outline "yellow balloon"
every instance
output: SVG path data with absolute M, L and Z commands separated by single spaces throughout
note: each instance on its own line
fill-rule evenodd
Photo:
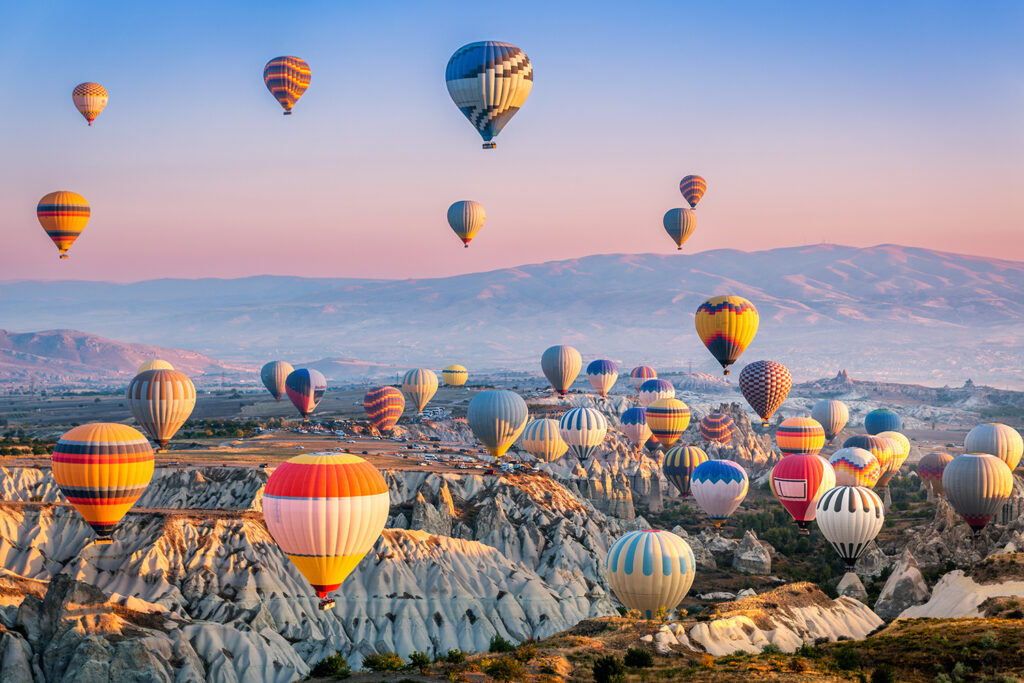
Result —
M 695 324 L 698 335 L 710 352 L 722 366 L 725 374 L 729 374 L 728 366 L 734 363 L 753 339 L 758 329 L 759 321 L 757 310 L 750 301 L 738 296 L 717 296 L 709 299 L 700 305 L 695 314 Z

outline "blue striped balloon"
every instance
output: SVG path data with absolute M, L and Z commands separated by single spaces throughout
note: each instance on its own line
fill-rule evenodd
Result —
M 865 418 L 865 429 L 869 435 L 875 435 L 884 431 L 894 431 L 899 432 L 902 427 L 902 422 L 900 416 L 895 412 L 889 409 L 881 408 L 869 412 Z
M 607 430 L 607 420 L 599 411 L 584 407 L 577 407 L 566 412 L 559 421 L 559 431 L 563 440 L 569 447 L 569 451 L 582 461 L 587 458 L 603 443 Z
M 629 608 L 641 611 L 646 619 L 652 619 L 661 608 L 671 612 L 683 599 L 692 585 L 696 570 L 696 564 L 692 550 L 686 541 L 670 532 L 651 530 L 636 530 L 628 533 L 616 540 L 609 550 L 604 565 L 604 572 L 610 587 L 622 604 Z
M 477 130 L 485 142 L 484 149 L 496 146 L 492 141 L 526 101 L 532 87 L 533 71 L 530 61 L 524 52 L 514 45 L 493 41 L 482 41 L 464 45 L 453 54 L 446 67 L 445 80 L 450 95 L 455 104 Z
M 691 476 L 690 487 L 691 493 L 698 504 L 708 515 L 717 528 L 735 511 L 746 495 L 748 490 L 748 477 L 746 471 L 737 463 L 726 460 L 709 460 L 696 467 Z
M 616 382 L 618 375 L 618 367 L 612 360 L 600 359 L 592 362 L 587 366 L 587 373 L 590 383 L 600 396 L 604 397 Z
M 673 384 L 667 380 L 654 378 L 647 380 L 639 387 L 639 398 L 641 405 L 646 407 L 656 400 L 664 398 L 675 398 L 675 388 Z
M 623 412 L 620 418 L 620 422 L 621 430 L 634 445 L 639 446 L 647 442 L 648 439 L 652 438 L 652 433 L 646 421 L 646 409 L 643 407 L 632 407 Z

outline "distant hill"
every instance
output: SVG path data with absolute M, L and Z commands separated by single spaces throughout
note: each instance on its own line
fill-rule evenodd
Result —
M 753 252 L 718 250 L 694 254 L 602 255 L 443 278 L 405 280 L 327 279 L 264 276 L 239 279 L 158 280 L 127 284 L 91 282 L 11 282 L 0 285 L 0 320 L 10 327 L 35 330 L 69 325 L 114 338 L 192 348 L 220 358 L 257 362 L 271 358 L 355 358 L 382 365 L 439 367 L 449 362 L 536 370 L 540 353 L 551 343 L 574 343 L 587 359 L 607 356 L 627 368 L 641 362 L 720 374 L 694 332 L 693 313 L 701 301 L 714 294 L 736 293 L 753 301 L 761 313 L 761 330 L 742 360 L 772 358 L 787 363 L 798 379 L 812 379 L 845 367 L 860 379 L 960 384 L 968 377 L 997 386 L 1024 386 L 1024 348 L 1016 341 L 1024 331 L 1024 263 L 890 245 L 867 248 L 818 245 Z

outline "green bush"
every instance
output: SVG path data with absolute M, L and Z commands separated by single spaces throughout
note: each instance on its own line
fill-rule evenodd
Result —
M 514 655 L 516 660 L 523 663 L 528 663 L 536 657 L 538 652 L 536 644 L 532 640 L 521 643 L 516 650 Z
M 484 672 L 493 679 L 497 681 L 514 681 L 521 680 L 525 677 L 525 672 L 521 663 L 511 658 L 502 657 L 488 661 L 484 664 L 482 668 Z
M 836 650 L 833 655 L 837 666 L 841 669 L 851 671 L 860 668 L 860 656 L 858 652 L 852 648 L 848 647 L 842 647 Z
M 872 674 L 870 679 L 871 683 L 896 683 L 896 677 L 892 668 L 885 664 L 881 664 L 873 670 Z
M 623 662 L 613 655 L 609 654 L 596 659 L 593 668 L 593 678 L 595 683 L 623 683 L 625 676 L 625 668 Z
M 425 652 L 415 651 L 409 655 L 409 667 L 419 670 L 422 674 L 428 672 L 430 667 L 431 662 L 430 658 Z
M 516 647 L 514 644 L 500 636 L 499 634 L 495 634 L 490 640 L 489 649 L 489 653 L 505 653 L 514 651 Z
M 817 648 L 807 644 L 802 644 L 794 653 L 795 655 L 808 658 L 817 659 L 822 657 L 822 652 Z
M 327 657 L 315 665 L 310 672 L 310 677 L 343 679 L 348 678 L 351 674 L 351 669 L 346 659 L 339 654 L 336 653 Z
M 777 644 L 773 643 L 768 643 L 763 646 L 761 650 L 761 654 L 783 654 L 783 652 Z
M 466 658 L 466 653 L 465 653 L 459 649 L 454 649 L 448 651 L 444 656 L 439 657 L 439 661 L 443 661 L 452 664 L 461 664 L 465 662 Z
M 624 663 L 626 667 L 637 668 L 645 668 L 653 666 L 653 656 L 647 651 L 640 648 L 629 648 L 624 658 Z
M 391 652 L 384 652 L 367 655 L 363 661 L 363 667 L 376 672 L 399 671 L 405 668 L 405 662 L 398 654 Z

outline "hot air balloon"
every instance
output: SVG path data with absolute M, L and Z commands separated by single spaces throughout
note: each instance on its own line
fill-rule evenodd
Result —
M 666 448 L 671 447 L 681 436 L 689 424 L 690 418 L 690 410 L 684 402 L 674 398 L 661 398 L 646 406 L 646 413 L 647 423 L 654 437 Z
M 849 409 L 841 400 L 819 400 L 812 409 L 811 417 L 819 422 L 822 426 L 829 444 L 843 430 L 849 419 Z
M 676 208 L 668 210 L 663 218 L 663 225 L 666 232 L 672 240 L 677 246 L 677 250 L 681 250 L 683 245 L 696 229 L 697 222 L 696 213 L 690 209 L 685 209 Z
M 402 391 L 410 398 L 418 413 L 422 413 L 424 408 L 437 391 L 438 385 L 438 378 L 432 370 L 422 368 L 410 370 L 404 374 L 402 381 Z
M 859 486 L 873 489 L 881 475 L 881 468 L 878 460 L 870 451 L 856 447 L 838 449 L 829 459 L 834 471 L 837 486 Z
M 500 458 L 515 441 L 524 429 L 528 416 L 528 410 L 525 402 L 517 393 L 506 390 L 488 390 L 475 395 L 468 405 L 467 421 L 474 434 L 485 446 L 494 458 Z
M 670 382 L 663 379 L 651 379 L 644 382 L 639 389 L 639 400 L 642 406 L 646 407 L 655 401 L 664 398 L 675 398 L 675 386 Z
M 548 348 L 542 355 L 541 364 L 543 372 L 553 387 L 559 394 L 564 396 L 577 377 L 582 366 L 582 358 L 579 352 L 573 347 L 564 345 L 557 345 Z
M 154 359 L 141 363 L 137 370 L 136 374 L 140 374 L 149 370 L 172 370 L 174 369 L 172 364 L 166 361 L 159 359 Z
M 73 101 L 76 108 L 87 121 L 90 128 L 93 122 L 106 106 L 109 98 L 106 90 L 102 85 L 92 82 L 85 82 L 76 86 L 73 90 Z
M 646 530 L 636 530 L 628 533 L 616 540 L 610 548 L 604 564 L 604 572 L 609 585 L 621 603 L 628 608 L 639 610 L 647 619 L 651 619 L 662 610 L 671 611 L 683 600 L 692 585 L 696 568 L 693 552 L 687 542 L 675 534 L 666 531 Z
M 467 248 L 474 237 L 483 226 L 486 219 L 486 214 L 483 206 L 479 202 L 468 200 L 454 202 L 447 210 L 447 219 L 451 228 Z
M 626 410 L 620 417 L 620 426 L 622 431 L 633 444 L 638 447 L 646 443 L 652 436 L 651 431 L 646 421 L 646 409 L 642 407 L 633 407 Z
M 323 374 L 316 370 L 310 369 L 296 369 L 286 377 L 285 385 L 286 393 L 303 418 L 307 418 L 316 408 L 326 391 L 326 380 Z
M 924 455 L 918 463 L 917 472 L 923 482 L 930 486 L 933 492 L 937 495 L 943 495 L 944 491 L 942 483 L 942 476 L 947 465 L 953 460 L 953 456 L 947 453 L 941 452 L 934 452 Z
M 714 357 L 723 366 L 723 374 L 729 375 L 728 366 L 734 363 L 753 339 L 757 331 L 759 322 L 758 314 L 752 303 L 745 299 L 737 296 L 717 296 L 707 300 L 698 307 L 695 316 L 695 325 L 699 337 Z
M 601 412 L 591 408 L 579 407 L 570 410 L 563 414 L 559 421 L 559 429 L 561 437 L 569 445 L 569 451 L 581 461 L 586 459 L 603 443 L 607 430 L 607 421 Z
M 46 233 L 58 248 L 61 260 L 68 258 L 67 252 L 89 222 L 91 209 L 86 199 L 77 193 L 66 191 L 54 191 L 43 196 L 37 206 L 37 218 Z
M 650 366 L 641 365 L 634 368 L 630 373 L 631 381 L 634 389 L 638 390 L 646 380 L 658 378 L 657 377 L 656 371 Z
M 548 462 L 554 462 L 563 456 L 569 448 L 568 444 L 562 439 L 559 429 L 559 421 L 552 419 L 536 419 L 528 422 L 519 439 L 520 446 L 539 459 Z
M 909 439 L 901 433 L 893 431 L 884 431 L 874 435 L 876 436 L 889 439 L 891 443 L 891 456 L 888 461 L 886 466 L 877 484 L 882 487 L 887 487 L 892 478 L 897 474 L 909 455 L 911 446 Z
M 690 494 L 691 480 L 692 474 L 696 467 L 709 460 L 707 454 L 701 449 L 695 446 L 674 446 L 666 451 L 662 469 L 666 479 L 672 483 L 679 492 L 680 496 L 685 498 Z
M 294 370 L 293 366 L 286 362 L 277 360 L 269 362 L 262 366 L 260 373 L 261 379 L 264 385 L 276 401 L 280 401 L 285 392 L 285 383 L 287 378 Z
M 364 409 L 371 423 L 379 431 L 383 432 L 390 431 L 400 418 L 405 408 L 405 398 L 401 391 L 388 385 L 369 390 L 365 395 L 363 401 Z
M 312 585 L 320 599 L 319 608 L 324 611 L 335 605 L 326 595 L 338 588 L 376 542 L 384 528 L 389 510 L 388 486 L 379 472 L 369 463 L 356 455 L 337 453 L 311 453 L 294 457 L 277 467 L 266 482 L 262 505 L 264 518 L 269 532 L 281 549 Z
M 695 468 L 691 475 L 690 490 L 697 503 L 708 515 L 717 528 L 735 511 L 746 495 L 748 490 L 748 477 L 746 471 L 739 465 L 729 460 L 708 460 Z
M 866 487 L 852 486 L 837 486 L 823 494 L 817 502 L 815 520 L 822 533 L 845 563 L 848 571 L 852 571 L 857 560 L 867 548 L 868 544 L 877 536 L 884 523 L 884 513 L 882 501 L 875 493 Z
M 992 455 L 1000 459 L 1013 471 L 1019 464 L 1024 453 L 1024 441 L 1019 433 L 1013 428 L 1001 423 L 985 423 L 972 428 L 965 438 L 964 445 L 965 452 L 972 453 L 984 453 Z
M 770 475 L 770 486 L 777 499 L 795 520 L 802 534 L 807 534 L 810 521 L 815 517 L 816 504 L 822 494 L 836 486 L 836 477 L 832 467 L 825 459 L 815 454 L 805 453 L 793 453 L 782 458 L 775 466 Z
M 700 432 L 703 438 L 709 442 L 715 442 L 724 445 L 728 445 L 731 441 L 732 435 L 736 427 L 734 422 L 729 415 L 722 413 L 711 413 L 700 421 Z
M 645 448 L 648 452 L 653 453 L 657 452 L 658 450 L 662 450 L 662 446 L 660 442 L 652 434 L 647 440 L 644 445 Z
M 284 110 L 284 115 L 291 115 L 292 109 L 309 85 L 311 78 L 311 71 L 309 65 L 302 59 L 292 56 L 282 56 L 270 60 L 266 65 L 264 71 L 264 80 L 267 88 L 277 100 Z
M 895 455 L 893 451 L 893 442 L 887 438 L 871 435 L 855 435 L 845 440 L 842 447 L 845 448 L 860 448 L 869 451 L 878 461 L 881 474 L 880 476 L 884 476 L 890 465 L 891 461 Z
M 62 493 L 97 534 L 96 544 L 110 543 L 113 529 L 144 492 L 150 481 L 154 470 L 153 450 L 144 435 L 131 427 L 114 423 L 94 423 L 76 427 L 65 433 L 55 446 L 52 458 L 52 475 Z
M 196 401 L 196 390 L 191 380 L 183 373 L 173 370 L 149 370 L 138 375 L 130 382 L 127 392 L 128 406 L 138 423 L 160 447 L 159 452 L 165 452 L 168 442 L 189 417 L 194 409 Z
M 456 105 L 480 134 L 484 141 L 483 148 L 490 149 L 497 145 L 492 141 L 526 101 L 532 86 L 533 74 L 531 62 L 522 50 L 510 44 L 493 41 L 484 41 L 467 44 L 457 50 L 450 59 L 446 68 L 445 79 L 450 96 Z
M 1010 496 L 1013 488 L 1013 475 L 1006 463 L 995 456 L 987 454 L 964 454 L 954 458 L 945 468 L 942 477 L 942 483 L 947 499 L 953 507 L 964 519 L 976 534 L 990 522 Z
M 782 453 L 787 454 L 801 453 L 818 454 L 824 445 L 826 436 L 822 425 L 812 418 L 802 417 L 794 417 L 783 420 L 776 429 L 776 442 Z
M 706 190 L 706 182 L 704 178 L 698 175 L 686 175 L 680 182 L 680 192 L 692 208 L 695 208 L 703 196 Z
M 761 360 L 751 363 L 744 367 L 740 374 L 739 383 L 742 394 L 757 415 L 762 417 L 762 427 L 768 427 L 768 420 L 782 404 L 788 395 L 792 384 L 791 375 L 787 367 L 778 362 Z
M 616 382 L 618 375 L 618 366 L 611 360 L 602 359 L 593 361 L 587 366 L 587 372 L 588 378 L 593 388 L 601 397 L 605 397 Z
M 899 415 L 890 409 L 881 408 L 870 411 L 865 417 L 864 423 L 866 432 L 870 435 L 875 435 L 883 431 L 900 431 L 902 424 Z
M 446 386 L 464 386 L 468 379 L 468 370 L 462 365 L 453 364 L 445 367 L 442 371 L 442 379 Z

